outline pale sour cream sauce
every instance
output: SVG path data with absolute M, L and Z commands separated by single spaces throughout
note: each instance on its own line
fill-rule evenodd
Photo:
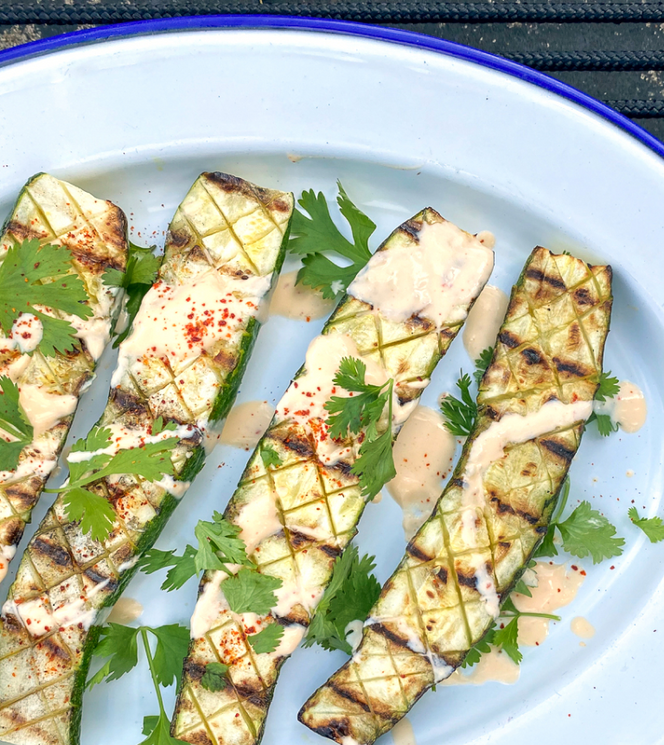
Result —
M 403 511 L 403 526 L 406 539 L 410 539 L 428 518 L 442 490 L 443 479 L 450 472 L 457 441 L 444 425 L 444 419 L 440 413 L 424 406 L 418 406 L 401 429 L 393 449 L 393 455 L 397 476 L 386 485 L 387 491 L 401 507 Z
M 274 414 L 274 408 L 266 401 L 249 401 L 234 406 L 229 413 L 219 439 L 220 443 L 246 450 L 251 450 L 257 445 L 268 426 Z
M 321 293 L 305 285 L 296 284 L 298 270 L 279 275 L 269 306 L 269 314 L 307 322 L 325 317 L 330 314 L 335 305 L 335 301 L 323 298 Z
M 469 356 L 473 361 L 478 359 L 482 351 L 493 346 L 508 307 L 509 297 L 500 289 L 491 285 L 486 285 L 469 312 L 462 335 L 464 346 Z
M 647 403 L 643 393 L 637 385 L 627 380 L 620 381 L 620 390 L 616 396 L 604 402 L 595 401 L 594 408 L 596 413 L 609 415 L 613 423 L 619 425 L 622 430 L 627 433 L 634 433 L 640 430 L 646 422 L 647 416 Z

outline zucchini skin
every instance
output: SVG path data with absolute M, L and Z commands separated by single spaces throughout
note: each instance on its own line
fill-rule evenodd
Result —
M 292 418 L 282 419 L 277 413 L 251 456 L 239 485 L 224 513 L 226 520 L 238 524 L 243 506 L 260 497 L 262 485 L 268 483 L 274 497 L 283 529 L 261 540 L 250 554 L 261 572 L 275 576 L 286 576 L 288 559 L 266 559 L 265 554 L 274 550 L 293 555 L 293 566 L 298 571 L 295 557 L 308 556 L 317 573 L 317 588 L 321 593 L 330 579 L 334 561 L 357 533 L 357 525 L 366 505 L 351 469 L 355 455 L 344 455 L 336 465 L 324 466 L 317 453 L 315 440 Z M 290 653 L 276 655 L 252 653 L 242 626 L 228 620 L 221 614 L 204 635 L 191 641 L 178 694 L 171 732 L 173 737 L 193 745 L 257 745 L 261 740 L 280 671 Z M 388 375 L 395 378 L 395 388 L 401 404 L 416 403 L 423 390 L 422 382 L 427 380 L 462 326 L 463 320 L 437 328 L 430 320 L 415 316 L 402 323 L 371 320 L 380 312 L 347 293 L 321 331 L 323 336 L 346 334 L 355 342 L 359 356 L 368 360 L 384 355 Z M 299 470 L 315 469 L 319 479 L 336 483 L 325 492 L 319 487 L 326 500 L 341 496 L 337 510 L 329 507 L 333 523 L 332 532 L 314 537 L 319 525 L 308 536 L 297 530 L 296 508 L 284 507 L 285 502 L 308 502 L 307 490 L 318 486 L 301 486 L 295 476 L 288 496 L 274 481 L 287 473 L 294 474 Z M 377 253 L 404 245 L 414 246 L 423 222 L 445 222 L 434 210 L 426 209 L 401 226 L 382 244 Z M 200 683 L 207 663 L 219 661 L 229 665 L 231 685 L 216 693 L 204 691 Z M 275 609 L 268 617 L 269 621 L 306 630 L 311 612 L 298 602 L 286 613 L 278 616 Z M 267 446 L 278 454 L 282 464 L 265 469 L 260 453 Z M 199 587 L 199 598 L 208 585 L 216 581 L 214 572 L 206 572 Z M 306 372 L 306 362 L 295 375 L 289 392 Z M 236 641 L 224 641 L 228 638 L 242 638 L 243 653 L 233 651 Z M 385 323 L 385 335 L 377 336 L 374 344 L 374 326 Z M 393 425 L 393 440 L 400 428 Z
M 179 501 L 173 494 L 155 485 L 140 482 L 141 490 L 151 488 L 153 516 L 139 523 L 130 506 L 118 508 L 119 500 L 130 499 L 135 488 L 129 475 L 127 481 L 113 485 L 108 479 L 93 484 L 92 488 L 104 489 L 120 516 L 112 534 L 102 547 L 105 558 L 83 571 L 73 569 L 74 579 L 92 572 L 98 591 L 93 600 L 94 620 L 87 630 L 81 624 L 57 630 L 53 634 L 35 638 L 25 631 L 11 607 L 5 606 L 0 624 L 0 738 L 6 741 L 43 745 L 57 744 L 78 745 L 85 683 L 91 659 L 102 626 L 97 624 L 100 611 L 113 606 L 136 571 L 136 560 L 154 543 Z M 279 235 L 262 242 L 253 257 L 262 264 L 268 287 L 274 284 L 284 257 L 293 204 L 293 195 L 262 189 L 227 174 L 205 173 L 195 183 L 173 219 L 160 272 L 160 281 L 176 284 L 179 277 L 195 276 L 208 258 L 203 240 L 211 238 L 211 232 L 192 228 L 185 234 L 182 227 L 191 217 L 184 208 L 212 191 L 216 202 L 249 205 L 262 214 L 275 216 L 271 231 L 279 230 Z M 213 353 L 218 377 L 223 377 L 202 414 L 197 414 L 196 423 L 203 417 L 201 426 L 166 415 L 180 424 L 191 424 L 192 434 L 181 438 L 172 455 L 177 481 L 190 482 L 204 465 L 205 455 L 202 439 L 208 422 L 214 423 L 223 418 L 233 404 L 246 365 L 260 328 L 255 310 L 254 315 L 244 316 L 245 324 L 231 344 L 218 340 L 223 353 Z M 16 713 L 22 701 L 34 695 L 34 685 L 30 681 L 33 670 L 29 661 L 14 662 L 15 640 L 30 650 L 42 649 L 46 645 L 72 653 L 73 645 L 63 640 L 76 641 L 75 653 L 62 668 L 60 679 L 65 681 L 67 699 L 54 716 L 44 715 L 16 724 Z M 53 555 L 71 559 L 84 538 L 75 524 L 66 522 L 59 497 L 29 545 L 22 566 L 39 559 L 34 543 L 39 542 L 42 553 L 55 525 L 57 537 L 65 537 L 58 545 L 47 544 Z M 138 394 L 138 382 L 133 393 L 122 383 L 111 390 L 105 411 L 98 423 L 102 426 L 121 419 L 128 426 L 149 424 L 162 413 L 147 405 L 147 395 Z M 214 265 L 219 272 L 238 275 L 238 262 L 244 262 L 240 268 L 245 275 L 252 273 L 252 266 L 246 258 L 253 244 L 241 243 L 241 251 L 229 260 L 219 260 Z M 6 696 L 2 686 L 2 671 L 9 669 L 10 664 L 21 678 L 19 695 Z M 29 585 L 23 579 L 10 588 L 10 600 L 31 598 Z M 94 552 L 100 545 L 88 540 L 89 550 Z M 150 384 L 141 369 L 141 385 Z M 130 540 L 117 539 L 117 530 Z M 70 543 L 60 530 L 73 537 Z
M 477 422 L 452 475 L 431 516 L 408 545 L 402 561 L 383 588 L 364 628 L 362 643 L 354 655 L 305 702 L 297 716 L 302 724 L 333 741 L 369 745 L 392 728 L 432 685 L 451 674 L 462 663 L 470 648 L 485 635 L 494 619 L 483 607 L 476 570 L 485 561 L 501 604 L 508 597 L 544 537 L 570 465 L 579 445 L 585 424 L 583 420 L 505 449 L 505 456 L 492 464 L 482 478 L 485 502 L 476 515 L 476 530 L 486 530 L 487 550 L 481 538 L 472 546 L 458 529 L 462 503 L 460 499 L 470 450 L 478 436 L 506 414 L 534 413 L 553 397 L 567 404 L 578 400 L 591 402 L 598 385 L 612 305 L 610 267 L 592 267 L 568 255 L 557 256 L 539 246 L 532 253 L 513 290 L 505 321 L 501 327 L 493 356 L 480 384 Z M 446 668 L 443 674 L 434 675 L 434 659 Z
M 69 184 L 44 173 L 39 173 L 30 178 L 22 188 L 10 213 L 3 225 L 0 237 L 0 257 L 4 257 L 6 246 L 15 245 L 27 239 L 37 238 L 42 246 L 57 240 L 72 251 L 72 268 L 82 279 L 88 292 L 88 304 L 98 316 L 107 318 L 110 327 L 117 313 L 119 292 L 118 288 L 103 288 L 100 278 L 109 267 L 125 271 L 128 245 L 126 217 L 120 208 L 110 202 L 95 201 L 106 206 L 108 243 L 100 236 L 95 241 L 87 241 L 79 237 L 76 231 L 52 229 L 39 202 L 39 195 L 46 193 L 53 198 L 48 213 L 60 210 L 59 219 L 73 212 L 77 214 L 70 226 L 90 225 L 83 208 L 73 195 L 80 192 L 87 200 L 94 198 Z M 77 396 L 77 406 L 82 393 L 94 378 L 97 359 L 91 355 L 84 342 L 80 340 L 74 348 L 65 353 L 57 352 L 53 358 L 46 358 L 38 351 L 34 352 L 25 371 L 18 376 L 16 382 L 38 384 L 50 393 L 63 392 Z M 39 476 L 33 471 L 20 479 L 14 469 L 0 480 L 0 550 L 14 548 L 18 545 L 48 478 Z M 47 445 L 54 457 L 48 459 L 54 468 L 74 417 L 75 411 L 61 418 L 41 436 L 36 437 L 22 452 L 22 460 L 30 453 Z M 23 357 L 18 350 L 0 352 L 0 374 L 5 374 L 5 366 Z M 0 581 L 4 578 L 9 560 L 0 553 Z M 110 306 L 103 310 L 98 297 L 91 295 L 91 288 L 104 295 Z

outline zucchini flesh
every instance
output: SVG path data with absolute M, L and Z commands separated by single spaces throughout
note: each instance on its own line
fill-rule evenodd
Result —
M 127 257 L 127 224 L 125 214 L 111 202 L 100 200 L 70 184 L 46 174 L 38 174 L 29 180 L 22 189 L 0 236 L 0 264 L 9 248 L 27 240 L 38 239 L 41 244 L 65 245 L 72 253 L 71 272 L 79 276 L 85 286 L 93 316 L 86 321 L 55 311 L 46 311 L 50 315 L 68 320 L 81 331 L 82 338 L 71 351 L 46 358 L 38 349 L 31 354 L 15 348 L 0 351 L 0 376 L 9 375 L 19 387 L 32 386 L 44 400 L 39 410 L 61 411 L 63 415 L 42 432 L 37 431 L 32 442 L 22 450 L 17 468 L 0 473 L 0 582 L 5 576 L 9 564 L 49 475 L 56 466 L 58 457 L 68 433 L 80 395 L 92 381 L 97 361 L 110 337 L 110 329 L 118 304 L 119 288 L 104 286 L 102 276 L 109 267 L 124 271 Z M 85 328 L 96 330 L 85 343 Z
M 496 602 L 508 597 L 546 532 L 565 477 L 579 444 L 585 423 L 583 419 L 505 448 L 503 456 L 492 462 L 482 479 L 483 504 L 475 511 L 471 533 L 464 530 L 463 489 L 469 478 L 467 467 L 474 441 L 494 423 L 511 414 L 521 418 L 541 411 L 545 403 L 556 400 L 568 405 L 580 403 L 590 412 L 602 367 L 603 349 L 610 322 L 612 273 L 609 266 L 590 266 L 569 255 L 554 255 L 540 246 L 533 251 L 513 292 L 491 363 L 480 384 L 477 424 L 464 449 L 457 467 L 429 519 L 411 541 L 398 568 L 385 585 L 365 625 L 361 645 L 352 658 L 309 698 L 298 715 L 300 721 L 315 732 L 345 745 L 369 745 L 400 720 L 429 688 L 452 673 L 462 662 L 469 649 L 486 633 L 498 611 L 491 612 L 484 583 L 493 582 Z
M 99 611 L 114 604 L 133 574 L 137 559 L 156 539 L 178 501 L 174 493 L 182 492 L 204 464 L 203 438 L 230 409 L 258 330 L 259 300 L 266 295 L 283 261 L 293 205 L 292 194 L 262 189 L 238 178 L 220 173 L 205 173 L 196 181 L 175 214 L 169 230 L 158 281 L 146 295 L 128 338 L 120 345 L 120 360 L 100 424 L 146 435 L 157 416 L 176 423 L 179 441 L 171 456 L 178 481 L 165 487 L 130 474 L 105 478 L 88 487 L 107 498 L 116 510 L 116 520 L 111 535 L 102 544 L 82 534 L 78 524 L 67 519 L 59 496 L 26 549 L 0 620 L 0 740 L 29 745 L 78 744 L 82 698 L 90 658 L 99 634 Z M 183 358 L 151 356 L 147 349 L 138 349 L 139 357 L 128 355 L 138 334 L 158 329 L 150 324 L 149 310 L 154 299 L 218 275 L 231 277 L 233 295 L 243 294 L 236 286 L 254 281 L 264 289 L 251 305 L 244 301 L 242 316 L 234 324 L 197 329 L 207 316 L 200 314 L 193 319 L 197 336 L 186 336 L 186 343 L 207 333 L 208 344 Z M 83 596 L 79 617 L 40 630 L 25 609 L 43 607 L 47 623 L 62 608 L 70 609 Z M 157 316 L 168 317 L 169 301 L 165 299 Z
M 325 356 L 342 337 L 349 338 L 356 351 L 348 356 L 360 357 L 368 366 L 377 365 L 395 382 L 396 397 L 404 412 L 411 412 L 437 364 L 460 329 L 467 312 L 484 285 L 493 265 L 493 254 L 472 237 L 453 226 L 429 207 L 395 230 L 371 259 L 367 268 L 381 264 L 386 252 L 405 249 L 410 254 L 424 243 L 422 231 L 433 225 L 444 225 L 453 234 L 449 244 L 443 239 L 430 250 L 440 255 L 451 246 L 470 243 L 485 261 L 483 270 L 473 264 L 474 283 L 454 321 L 437 324 L 416 314 L 400 322 L 388 320 L 382 311 L 348 294 L 340 303 L 307 354 L 307 363 L 302 367 L 277 408 L 277 414 L 258 445 L 225 512 L 225 518 L 242 527 L 251 557 L 261 572 L 283 581 L 278 605 L 260 624 L 279 623 L 286 626 L 281 644 L 273 653 L 256 653 L 246 638 L 252 621 L 232 615 L 224 608 L 222 572 L 207 572 L 202 580 L 197 607 L 192 622 L 192 641 L 184 670 L 172 727 L 173 736 L 185 742 L 203 745 L 255 745 L 261 739 L 280 668 L 303 636 L 316 603 L 330 579 L 334 561 L 354 536 L 366 502 L 351 468 L 357 457 L 357 437 L 341 443 L 348 446 L 337 460 L 325 461 L 325 437 L 302 425 L 296 405 L 290 411 L 284 402 L 297 400 L 295 390 L 303 390 L 308 365 L 325 364 Z M 207 691 L 200 683 L 207 663 L 220 662 L 228 665 L 230 684 L 220 691 Z M 252 540 L 246 516 L 255 512 L 263 520 Z M 276 452 L 281 464 L 265 466 L 261 454 L 265 448 Z M 327 364 L 320 386 L 330 385 L 338 364 Z M 315 364 L 309 354 L 318 344 L 325 352 Z M 403 421 L 394 416 L 391 425 L 394 438 Z M 197 614 L 209 616 L 199 634 Z M 416 290 L 404 287 L 406 298 Z M 306 406 L 307 392 L 299 405 Z

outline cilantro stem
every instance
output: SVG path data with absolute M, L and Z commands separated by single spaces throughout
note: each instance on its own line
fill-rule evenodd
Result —
M 530 617 L 547 619 L 559 622 L 561 621 L 561 617 L 556 615 L 534 612 L 527 612 L 517 611 L 517 614 L 507 611 L 504 613 L 501 612 L 501 617 L 510 618 Z
M 162 697 L 159 684 L 156 675 L 153 658 L 151 652 L 146 627 L 140 627 L 140 631 L 153 683 L 156 693 L 161 714 L 165 717 L 165 711 Z
M 565 509 L 570 491 L 570 480 L 568 476 L 565 481 L 561 489 L 559 500 L 549 525 L 553 526 L 556 525 L 560 519 L 564 510 Z

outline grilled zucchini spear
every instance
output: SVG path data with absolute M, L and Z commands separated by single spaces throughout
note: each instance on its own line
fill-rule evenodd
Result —
M 590 266 L 569 255 L 554 255 L 540 246 L 533 251 L 516 286 L 489 366 L 479 387 L 477 423 L 457 466 L 432 515 L 409 544 L 400 565 L 385 585 L 366 623 L 360 649 L 303 705 L 298 718 L 309 728 L 344 745 L 369 745 L 401 719 L 430 686 L 449 676 L 498 616 L 500 602 L 508 596 L 545 534 L 562 485 L 579 443 L 599 380 L 612 303 L 610 266 Z
M 204 462 L 203 439 L 231 406 L 259 326 L 257 311 L 282 263 L 293 206 L 293 195 L 259 188 L 237 178 L 219 173 L 205 173 L 197 180 L 176 213 L 170 227 L 158 281 L 146 295 L 127 339 L 122 343 L 107 405 L 99 424 L 110 429 L 118 447 L 128 449 L 150 435 L 157 417 L 176 423 L 177 446 L 170 452 L 177 480 L 154 483 L 130 473 L 104 478 L 87 487 L 108 499 L 116 513 L 111 535 L 101 543 L 82 533 L 78 523 L 69 521 L 60 495 L 28 545 L 0 620 L 0 740 L 28 745 L 67 745 L 78 742 L 82 695 L 89 661 L 101 627 L 95 625 L 102 608 L 113 605 L 132 575 L 138 556 L 152 545 L 186 487 Z
M 383 421 L 384 432 L 389 425 L 394 436 L 416 404 L 436 364 L 448 348 L 493 268 L 493 253 L 474 238 L 445 220 L 428 208 L 398 228 L 378 250 L 352 284 L 319 337 L 309 346 L 305 363 L 280 402 L 274 418 L 253 455 L 224 516 L 241 528 L 247 551 L 261 573 L 280 579 L 283 584 L 276 592 L 278 603 L 266 617 L 230 614 L 223 594 L 224 572 L 207 572 L 202 581 L 199 598 L 191 623 L 192 642 L 186 662 L 171 733 L 182 741 L 204 745 L 255 745 L 262 737 L 267 713 L 281 666 L 303 637 L 315 607 L 331 577 L 333 562 L 353 537 L 366 500 L 352 471 L 363 435 L 343 441 L 331 440 L 324 406 L 332 394 L 343 394 L 332 382 L 343 357 L 361 358 L 374 384 L 394 379 L 394 414 L 391 422 Z M 256 653 L 247 640 L 247 631 L 255 632 L 257 622 L 260 628 L 276 622 L 286 627 L 278 647 L 271 653 Z M 200 683 L 208 662 L 226 663 L 230 684 L 219 691 L 209 691 Z M 265 453 L 271 453 L 267 467 L 264 462 Z
M 127 257 L 127 228 L 125 214 L 111 202 L 99 200 L 72 185 L 45 174 L 39 174 L 28 181 L 21 192 L 0 236 L 0 263 L 4 262 L 10 247 L 21 246 L 20 252 L 27 251 L 23 241 L 37 239 L 41 246 L 48 244 L 67 247 L 71 254 L 71 275 L 80 277 L 88 297 L 85 303 L 93 313 L 87 318 L 80 318 L 47 308 L 39 309 L 47 315 L 70 322 L 76 330 L 77 338 L 71 348 L 47 356 L 37 347 L 18 344 L 0 332 L 0 376 L 9 377 L 21 391 L 20 400 L 34 431 L 32 441 L 21 450 L 17 467 L 0 472 L 0 581 L 4 578 L 21 536 L 49 475 L 53 470 L 67 434 L 81 393 L 93 379 L 96 363 L 109 339 L 112 320 L 117 308 L 118 288 L 104 286 L 102 276 L 109 267 L 124 271 Z

